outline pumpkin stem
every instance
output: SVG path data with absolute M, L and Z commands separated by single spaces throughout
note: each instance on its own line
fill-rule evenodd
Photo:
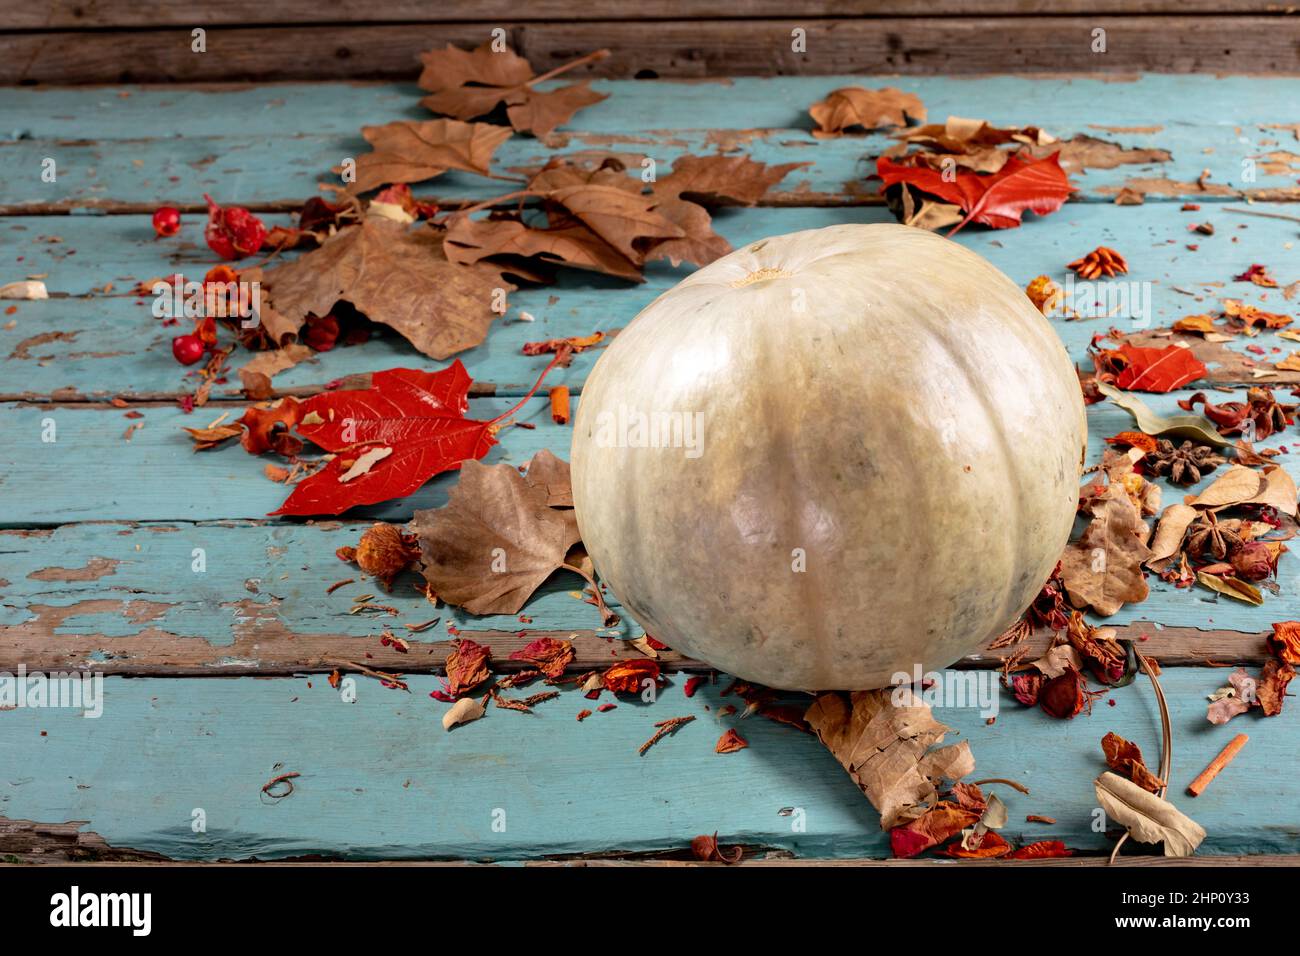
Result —
M 620 622 L 620 617 L 609 609 L 605 602 L 599 586 L 594 579 L 579 567 L 567 564 L 561 564 L 561 569 L 570 571 L 577 574 L 586 580 L 594 593 L 596 607 L 602 612 L 604 627 L 616 627 Z

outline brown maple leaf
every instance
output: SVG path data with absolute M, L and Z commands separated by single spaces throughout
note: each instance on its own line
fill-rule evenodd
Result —
M 596 51 L 541 75 L 535 75 L 528 61 L 510 50 L 494 51 L 490 40 L 470 52 L 449 44 L 445 49 L 428 51 L 420 56 L 424 66 L 418 84 L 432 94 L 420 100 L 431 111 L 464 120 L 485 116 L 502 104 L 506 105 L 510 124 L 517 131 L 545 135 L 572 117 L 578 110 L 607 98 L 607 94 L 597 93 L 584 81 L 549 91 L 539 91 L 534 87 L 576 67 L 608 57 L 608 50 Z
M 277 312 L 301 322 L 309 315 L 327 315 L 339 300 L 347 301 L 371 321 L 387 325 L 403 335 L 422 353 L 442 360 L 482 342 L 495 315 L 493 302 L 515 287 L 502 278 L 499 271 L 484 265 L 464 266 L 448 260 L 443 247 L 443 236 L 426 226 L 409 229 L 391 220 L 370 216 L 359 225 L 337 233 L 316 250 L 305 253 L 295 261 L 266 272 L 264 279 Z
M 357 158 L 355 182 L 349 185 L 349 193 L 363 193 L 387 184 L 421 182 L 453 169 L 488 175 L 492 153 L 512 134 L 508 128 L 486 123 L 468 123 L 446 118 L 422 122 L 398 121 L 379 126 L 363 126 L 361 133 L 374 150 Z
M 446 236 L 445 253 L 455 263 L 470 264 L 500 256 L 534 258 L 640 282 L 645 280 L 639 269 L 616 250 L 584 225 L 576 223 L 554 228 L 533 228 L 516 219 L 474 220 L 461 215 L 450 222 Z M 510 271 L 510 264 L 503 263 L 500 267 L 505 271 Z
M 860 87 L 844 87 L 831 92 L 824 100 L 814 104 L 808 110 L 818 127 L 813 132 L 815 136 L 823 137 L 836 136 L 849 129 L 859 127 L 869 131 L 877 128 L 906 126 L 909 118 L 918 121 L 925 121 L 926 110 L 921 100 L 913 94 L 903 92 L 893 87 L 871 90 Z
M 1101 742 L 1102 749 L 1109 767 L 1112 771 L 1130 780 L 1150 793 L 1157 793 L 1166 783 L 1147 768 L 1138 745 L 1112 732 L 1108 732 Z
M 416 512 L 412 525 L 419 536 L 423 552 L 422 573 L 441 599 L 475 614 L 516 614 L 534 592 L 553 572 L 566 566 L 564 557 L 580 538 L 573 512 L 550 507 L 548 490 L 544 483 L 529 484 L 513 465 L 503 464 L 488 466 L 468 460 L 461 466 L 461 477 L 444 508 Z
M 654 184 L 654 192 L 660 199 L 681 197 L 711 205 L 726 203 L 752 206 L 792 170 L 812 165 L 807 162 L 770 165 L 742 156 L 713 155 L 703 156 L 684 155 L 673 162 L 670 174 Z

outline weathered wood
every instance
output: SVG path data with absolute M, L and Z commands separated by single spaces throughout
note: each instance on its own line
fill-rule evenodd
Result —
M 423 0 L 388 0 L 362 5 L 341 4 L 329 9 L 329 20 L 339 23 L 427 23 L 466 21 L 537 20 L 684 20 L 704 18 L 805 17 L 842 17 L 1107 14 L 1282 14 L 1285 9 L 1267 0 L 940 0 L 741 0 L 721 6 L 712 0 L 644 0 L 631 6 L 618 0 L 595 0 L 576 6 L 568 0 L 535 0 L 523 5 L 505 0 L 443 0 L 435 5 Z M 311 0 L 278 0 L 273 6 L 254 0 L 227 0 L 219 5 L 165 0 L 99 0 L 91 5 L 74 0 L 48 0 L 40 4 L 6 0 L 0 4 L 0 22 L 8 29 L 74 29 L 79 28 L 273 24 L 312 24 L 321 20 L 321 6 Z
M 1067 63 L 1074 72 L 1119 73 L 1126 71 L 1295 73 L 1300 18 L 1250 16 L 1234 17 L 1230 34 L 1216 16 L 1067 17 L 820 19 L 554 22 L 440 23 L 415 26 L 391 24 L 300 25 L 290 30 L 272 27 L 213 27 L 206 32 L 206 53 L 192 53 L 189 28 L 102 33 L 73 31 L 0 34 L 0 83 L 88 83 L 412 77 L 418 52 L 447 42 L 478 46 L 497 26 L 506 29 L 509 43 L 543 71 L 590 49 L 609 48 L 614 55 L 583 75 L 688 77 L 848 73 L 963 74 L 1052 71 Z M 1093 53 L 1094 30 L 1106 30 L 1106 52 Z M 806 52 L 792 52 L 794 30 L 806 31 Z
M 388 593 L 333 553 L 339 547 L 355 544 L 366 522 L 322 522 L 298 527 L 261 523 L 76 524 L 43 531 L 0 530 L 5 579 L 0 579 L 0 670 L 74 670 L 126 675 L 282 675 L 333 671 L 341 660 L 401 673 L 439 673 L 455 637 L 462 636 L 490 646 L 499 672 L 522 668 L 508 656 L 540 636 L 571 640 L 575 649 L 574 672 L 605 668 L 615 661 L 645 656 L 626 641 L 645 633 L 626 613 L 618 628 L 601 628 L 595 609 L 581 600 L 581 579 L 559 572 L 525 607 L 522 615 L 476 617 L 452 607 L 433 607 L 411 587 L 420 580 L 413 572 Z M 1216 613 L 1199 600 L 1209 592 L 1160 591 L 1136 609 L 1143 619 L 1117 627 L 1118 637 L 1139 641 L 1140 650 L 1170 667 L 1261 663 L 1269 657 L 1264 633 L 1228 629 L 1252 626 L 1241 613 L 1215 626 L 1193 615 Z M 971 654 L 955 666 L 998 669 L 1011 653 L 1027 650 L 1026 661 L 1042 656 L 1052 636 L 1044 631 L 1022 645 Z M 708 665 L 667 650 L 659 658 L 669 670 L 709 671 Z M 362 594 L 375 594 L 373 603 L 396 608 L 399 613 L 349 613 Z M 1286 594 L 1273 616 L 1300 616 L 1300 602 Z M 406 653 L 381 642 L 386 629 L 411 643 Z M 355 582 L 327 594 L 330 585 L 350 578 Z M 202 549 L 202 571 L 195 571 L 195 549 Z M 438 622 L 417 633 L 404 626 Z
M 162 855 L 111 846 L 97 834 L 82 829 L 85 825 L 84 820 L 59 823 L 40 823 L 29 820 L 18 820 L 0 817 L 0 865 L 29 864 L 39 863 L 50 864 L 106 862 L 159 862 L 164 860 Z
M 152 299 L 131 295 L 135 283 L 179 271 L 197 280 L 214 262 L 200 238 L 201 220 L 189 216 L 180 239 L 155 241 L 146 217 L 16 217 L 0 220 L 0 241 L 25 258 L 5 279 L 41 274 L 55 299 L 16 303 L 13 315 L 0 315 L 0 400 L 173 400 L 194 390 L 195 382 L 170 356 L 170 340 L 179 331 L 151 315 Z M 1256 262 L 1270 264 L 1283 285 L 1293 279 L 1284 270 L 1297 225 L 1286 220 L 1234 215 L 1209 204 L 1187 213 L 1174 203 L 1143 206 L 1078 204 L 1014 230 L 965 229 L 956 240 L 982 254 L 1022 286 L 1042 273 L 1064 284 L 1073 277 L 1063 266 L 1101 243 L 1116 247 L 1128 258 L 1131 272 L 1119 282 L 1079 289 L 1073 308 L 1098 317 L 1076 321 L 1050 320 L 1077 364 L 1089 368 L 1087 349 L 1092 336 L 1113 326 L 1127 332 L 1166 327 L 1185 315 L 1222 310 L 1221 298 L 1237 298 L 1268 310 L 1296 314 L 1292 304 L 1273 291 L 1231 279 Z M 522 355 L 525 342 L 621 329 L 656 296 L 676 284 L 690 270 L 652 263 L 643 285 L 564 269 L 556 286 L 522 290 L 510 296 L 510 314 L 493 325 L 485 343 L 460 355 L 480 392 L 520 396 L 532 385 L 547 359 Z M 274 386 L 286 394 L 311 394 L 330 382 L 393 366 L 430 367 L 433 363 L 393 333 L 356 347 L 335 348 L 275 377 Z M 715 228 L 735 246 L 776 234 L 842 223 L 893 221 L 882 207 L 725 210 L 715 215 Z M 1296 345 L 1269 333 L 1209 348 L 1212 384 L 1256 382 L 1249 360 L 1265 371 L 1296 349 Z M 551 381 L 578 390 L 601 350 L 578 354 L 570 368 L 553 372 Z M 213 398 L 237 399 L 241 391 L 235 377 L 213 389 Z M 1264 381 L 1290 385 L 1300 384 L 1300 373 L 1282 372 Z M 1211 238 L 1188 232 L 1198 222 L 1211 222 L 1218 232 Z M 241 350 L 230 359 L 235 370 L 252 356 Z M 1300 207 L 1288 205 L 1278 209 L 1300 215 Z M 519 321 L 521 311 L 534 316 L 535 322 Z M 1264 349 L 1263 355 L 1246 352 L 1247 346 Z
M 435 677 L 413 677 L 410 695 L 361 678 L 350 704 L 318 677 L 293 679 L 104 679 L 102 717 L 85 719 L 79 710 L 21 708 L 0 715 L 8 769 L 5 814 L 14 819 L 79 820 L 110 845 L 182 859 L 278 859 L 318 854 L 331 858 L 525 860 L 561 855 L 682 850 L 694 835 L 718 831 L 721 841 L 828 858 L 885 857 L 889 851 L 877 814 L 817 739 L 763 718 L 720 717 L 722 684 L 702 687 L 688 700 L 674 676 L 652 706 L 621 698 L 616 709 L 577 722 L 574 715 L 596 703 L 569 689 L 528 715 L 492 708 L 484 719 L 446 733 L 438 720 L 447 705 L 428 699 Z M 1074 721 L 1057 721 L 1001 697 L 998 718 L 990 727 L 978 708 L 939 706 L 935 716 L 957 731 L 948 741 L 969 740 L 976 759 L 975 778 L 1011 777 L 1030 789 L 1029 796 L 995 786 L 1011 812 L 1004 836 L 1015 844 L 1053 838 L 1088 854 L 1109 850 L 1116 835 L 1094 832 L 1094 779 L 1105 767 L 1098 740 L 1109 730 L 1136 742 L 1155 760 L 1160 722 L 1148 681 L 1117 690 Z M 1205 695 L 1218 686 L 1223 673 L 1179 668 L 1162 674 L 1176 739 L 1170 797 L 1209 832 L 1198 856 L 1300 852 L 1300 782 L 1284 771 L 1294 757 L 1294 720 L 1241 718 L 1220 729 L 1205 723 Z M 1233 733 L 1250 733 L 1250 744 L 1202 796 L 1191 800 L 1181 791 Z M 658 720 L 688 715 L 697 719 L 641 757 L 636 753 Z M 267 780 L 286 772 L 299 772 L 292 795 L 274 802 L 260 792 Z M 749 750 L 716 755 L 714 742 L 731 725 L 749 741 Z M 1265 788 L 1268 810 L 1243 805 L 1243 795 Z M 1026 823 L 1027 813 L 1052 816 L 1057 825 Z M 206 831 L 192 829 L 195 809 L 203 811 Z
M 49 215 L 73 211 L 150 215 L 159 205 L 172 205 L 189 214 L 206 214 L 203 193 L 216 190 L 223 200 L 261 211 L 297 211 L 307 197 L 340 183 L 330 171 L 348 157 L 363 155 L 369 148 L 356 133 L 350 136 L 301 134 L 280 138 L 236 135 L 176 138 L 169 135 L 128 140 L 58 141 L 33 138 L 0 143 L 0 158 L 13 170 L 39 171 L 47 158 L 57 163 L 58 179 L 48 184 L 23 175 L 0 182 L 0 215 Z M 1268 126 L 1233 127 L 1203 124 L 1115 133 L 1078 121 L 1051 131 L 1064 142 L 1065 164 L 1076 188 L 1071 201 L 1111 203 L 1124 187 L 1144 195 L 1148 202 L 1223 202 L 1300 200 L 1300 156 Z M 650 132 L 560 132 L 545 139 L 513 136 L 496 152 L 492 170 L 500 177 L 523 179 L 554 156 L 594 164 L 613 158 L 634 172 L 653 159 L 658 175 L 666 175 L 679 156 L 728 152 L 771 164 L 801 163 L 759 202 L 763 207 L 883 204 L 873 159 L 898 143 L 887 133 L 822 140 L 803 127 L 761 130 L 674 129 Z M 417 196 L 449 208 L 475 204 L 512 188 L 510 183 L 454 172 L 411 187 Z M 1086 150 L 1083 169 L 1069 157 L 1078 149 Z M 1251 181 L 1241 179 L 1249 159 Z M 791 121 L 798 122 L 798 110 L 792 106 Z
M 559 132 L 621 135 L 688 128 L 738 132 L 811 127 L 806 107 L 842 85 L 899 86 L 920 96 L 936 123 L 951 114 L 984 118 L 996 125 L 1034 125 L 1052 132 L 1087 130 L 1123 138 L 1190 127 L 1249 127 L 1293 123 L 1296 118 L 1285 106 L 1296 98 L 1296 79 L 1285 77 L 1214 75 L 1123 74 L 1092 76 L 1058 71 L 1045 75 L 863 77 L 859 75 L 713 78 L 709 80 L 594 80 L 592 88 L 611 98 L 577 113 Z M 257 85 L 235 82 L 117 87 L 0 87 L 0 113 L 17 118 L 15 128 L 0 128 L 0 137 L 74 142 L 152 138 L 202 139 L 214 136 L 279 138 L 335 134 L 355 141 L 360 125 L 429 117 L 412 78 L 408 83 L 282 83 Z M 1284 143 L 1292 135 L 1289 129 L 1273 129 L 1271 134 Z

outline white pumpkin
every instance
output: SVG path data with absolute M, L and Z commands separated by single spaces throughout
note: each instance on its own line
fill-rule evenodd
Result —
M 925 230 L 883 224 L 835 226 L 759 240 L 701 269 L 649 304 L 603 353 L 583 388 L 573 434 L 572 477 L 578 527 L 598 572 L 645 630 L 671 647 L 744 679 L 786 689 L 863 689 L 889 686 L 896 673 L 947 666 L 1011 624 L 1031 602 L 1063 552 L 1074 518 L 1087 427 L 1077 376 L 1058 337 L 1017 285 L 976 253 Z

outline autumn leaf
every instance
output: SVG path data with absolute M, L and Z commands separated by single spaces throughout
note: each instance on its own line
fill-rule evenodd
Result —
M 715 747 L 715 752 L 719 754 L 726 754 L 735 752 L 748 747 L 747 741 L 733 728 L 726 731 L 720 738 Z
M 422 122 L 397 121 L 380 126 L 362 126 L 362 134 L 373 150 L 356 158 L 356 180 L 348 187 L 351 193 L 363 193 L 387 184 L 421 182 L 453 169 L 489 176 L 489 163 L 495 149 L 512 135 L 509 128 L 486 123 L 469 123 L 446 119 Z
M 514 288 L 491 267 L 458 265 L 446 259 L 442 236 L 426 226 L 409 229 L 388 219 L 371 216 L 360 225 L 343 230 L 297 260 L 267 272 L 264 278 L 277 311 L 301 320 L 310 315 L 326 316 L 338 301 L 347 301 L 372 321 L 387 325 L 404 336 L 422 353 L 441 360 L 481 343 L 497 313 L 492 307 Z
M 600 675 L 601 684 L 604 689 L 616 693 L 640 693 L 647 688 L 646 680 L 658 685 L 663 683 L 661 676 L 661 668 L 657 661 L 649 659 L 631 659 L 613 664 Z
M 510 659 L 524 661 L 530 664 L 549 678 L 555 679 L 561 677 L 568 666 L 574 659 L 575 654 L 571 641 L 545 637 L 541 637 L 532 641 L 523 648 L 510 654 Z
M 1131 415 L 1142 432 L 1159 437 L 1176 437 L 1214 446 L 1220 448 L 1227 447 L 1229 443 L 1219 434 L 1213 422 L 1204 415 L 1194 414 L 1162 416 L 1155 413 L 1139 399 L 1103 382 L 1097 382 L 1098 390 Z
M 420 101 L 431 111 L 468 121 L 485 115 L 506 103 L 508 119 L 515 130 L 542 136 L 569 120 L 578 110 L 603 100 L 608 96 L 591 90 L 587 80 L 545 92 L 535 90 L 535 86 L 577 66 L 607 57 L 609 51 L 603 50 L 587 55 L 540 76 L 535 75 L 528 61 L 510 50 L 494 51 L 491 40 L 468 52 L 450 44 L 443 50 L 433 50 L 420 55 L 424 68 L 418 81 L 419 87 L 432 93 Z
M 1206 837 L 1206 831 L 1199 824 L 1184 815 L 1168 801 L 1113 773 L 1108 772 L 1100 775 L 1095 782 L 1095 789 L 1098 800 L 1108 817 L 1127 828 L 1130 836 L 1142 843 L 1163 843 L 1165 857 L 1189 857 Z
M 1024 162 L 1014 155 L 1000 171 L 981 183 L 983 190 L 973 204 L 965 207 L 966 218 L 948 233 L 950 237 L 971 221 L 997 228 L 1010 228 L 1020 225 L 1023 212 L 1030 211 L 1041 216 L 1058 210 L 1068 197 L 1073 187 L 1059 163 L 1059 152 L 1042 159 Z
M 556 456 L 547 449 L 542 449 L 535 454 L 528 466 L 525 479 L 528 484 L 544 488 L 547 494 L 547 504 L 552 507 L 561 508 L 574 506 L 569 464 Z
M 446 678 L 443 682 L 445 695 L 454 701 L 490 678 L 491 674 L 489 667 L 491 656 L 491 648 L 463 638 L 455 642 L 454 650 L 448 653 L 445 663 Z
M 895 858 L 905 859 L 914 857 L 928 849 L 944 842 L 980 820 L 980 814 L 943 802 L 939 802 L 914 819 L 890 830 L 891 850 Z
M 474 220 L 467 216 L 459 216 L 450 221 L 446 235 L 445 253 L 452 262 L 465 265 L 491 260 L 500 271 L 510 271 L 510 264 L 491 258 L 499 256 L 533 258 L 640 282 L 645 280 L 640 269 L 585 225 L 578 223 L 552 228 L 534 228 L 514 219 Z
M 966 848 L 963 841 L 948 847 L 943 851 L 943 855 L 956 859 L 992 859 L 1004 857 L 1011 853 L 1012 847 L 998 834 L 994 832 L 984 832 L 981 837 L 977 846 Z
M 1007 859 L 1024 860 L 1069 857 L 1074 855 L 1074 850 L 1067 848 L 1063 842 L 1058 840 L 1034 842 L 1021 847 L 1010 854 Z
M 1136 784 L 1148 792 L 1155 793 L 1167 784 L 1146 767 L 1141 751 L 1138 745 L 1112 732 L 1108 732 L 1100 743 L 1109 768 L 1114 772 Z
M 1181 387 L 1192 381 L 1208 375 L 1208 369 L 1189 349 L 1174 343 L 1163 348 L 1144 348 L 1124 342 L 1115 351 L 1124 361 L 1124 366 L 1115 379 L 1114 386 L 1120 389 L 1164 393 Z
M 907 809 L 924 803 L 937 795 L 936 779 L 961 777 L 972 771 L 975 764 L 967 743 L 932 750 L 951 729 L 934 719 L 930 707 L 905 688 L 853 692 L 849 697 L 839 693 L 821 693 L 805 714 L 806 721 L 880 813 L 882 829 L 893 830 Z
M 919 97 L 890 87 L 873 90 L 860 87 L 846 87 L 832 91 L 825 99 L 809 106 L 809 113 L 817 125 L 813 136 L 826 137 L 838 135 L 849 129 L 860 128 L 869 131 L 880 128 L 906 126 L 909 120 L 923 122 L 926 118 L 926 109 Z
M 461 469 L 461 476 L 446 507 L 416 512 L 413 525 L 420 538 L 424 556 L 422 573 L 441 599 L 475 614 L 516 614 L 536 589 L 555 571 L 566 566 L 567 551 L 580 539 L 572 511 L 551 508 L 545 486 L 528 483 L 515 467 L 505 464 L 486 466 L 467 460 Z
M 674 160 L 670 174 L 655 182 L 652 189 L 659 199 L 681 198 L 709 205 L 724 203 L 752 206 L 760 200 L 792 170 L 810 165 L 806 162 L 770 165 L 742 156 L 713 155 L 703 156 L 683 155 Z
M 1061 574 L 1066 590 L 1076 607 L 1090 607 L 1101 616 L 1111 616 L 1125 604 L 1144 601 L 1149 592 L 1140 566 L 1152 557 L 1147 542 L 1150 532 L 1134 502 L 1120 483 L 1112 483 L 1090 503 L 1092 520 L 1079 539 L 1069 544 L 1061 560 Z
M 353 506 L 381 502 L 413 493 L 437 473 L 458 467 L 463 460 L 481 458 L 496 442 L 492 423 L 467 420 L 469 377 L 459 360 L 440 372 L 394 369 L 374 373 L 370 389 L 323 392 L 295 405 L 297 432 L 335 456 L 324 468 L 300 482 L 283 505 L 274 514 L 302 515 L 339 514 Z M 360 449 L 374 447 L 392 448 L 392 452 L 368 472 L 346 482 L 339 481 Z

